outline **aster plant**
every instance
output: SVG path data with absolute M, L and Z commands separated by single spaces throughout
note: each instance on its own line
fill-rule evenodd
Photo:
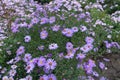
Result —
M 97 65 L 95 61 L 96 58 L 106 53 L 117 52 L 119 53 L 120 45 L 119 41 L 120 42 L 119 38 L 120 38 L 119 28 L 120 24 L 114 20 L 113 19 L 111 15 L 105 13 L 104 8 L 103 10 L 102 5 L 98 6 L 95 5 L 97 4 L 92 4 L 88 2 L 85 0 L 84 2 L 76 0 L 70 1 L 72 0 L 56 0 L 52 1 L 48 4 L 42 5 L 37 3 L 32 0 L 31 0 L 24 4 L 29 5 L 33 5 L 31 6 L 33 7 L 28 10 L 26 8 L 25 12 L 26 16 L 22 15 L 23 16 L 19 15 L 14 20 L 14 21 L 11 26 L 11 34 L 8 38 L 4 40 L 4 44 L 0 55 L 0 59 L 1 71 L 0 70 L 1 79 L 6 80 L 6 79 L 17 80 L 94 80 L 94 78 L 101 78 L 100 74 L 102 74 L 100 70 L 104 70 L 106 65 L 102 62 L 101 62 Z

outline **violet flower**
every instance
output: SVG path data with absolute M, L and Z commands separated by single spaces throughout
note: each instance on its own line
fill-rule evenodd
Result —
M 99 62 L 99 67 L 103 70 L 105 68 L 105 64 L 103 62 Z
M 83 53 L 86 53 L 93 49 L 93 45 L 91 44 L 87 44 L 80 48 L 81 51 L 83 51 Z
M 44 24 L 48 23 L 49 19 L 44 17 L 45 18 L 41 18 L 40 24 Z
M 72 27 L 73 32 L 78 32 L 78 27 Z
M 27 53 L 27 55 L 26 53 L 23 59 L 25 62 L 29 62 L 31 59 L 32 58 L 31 54 Z
M 80 29 L 82 32 L 86 31 L 87 29 L 87 27 L 85 26 L 81 26 Z
M 28 35 L 24 37 L 24 41 L 26 42 L 30 42 L 31 40 L 31 36 Z
M 79 55 L 78 53 L 76 58 L 81 60 L 85 58 L 86 56 L 86 54 L 79 53 Z
M 33 18 L 32 21 L 33 24 L 37 24 L 39 22 L 38 18 Z
M 60 28 L 60 25 L 55 25 L 52 27 L 52 31 L 53 31 L 57 32 Z
M 39 80 L 48 80 L 48 76 L 46 75 L 42 75 L 44 76 L 40 76 Z
M 17 50 L 16 52 L 17 56 L 22 54 L 25 53 L 25 47 L 24 46 L 20 46 Z
M 57 80 L 56 76 L 54 74 L 50 74 L 49 76 L 48 74 L 48 80 Z
M 53 60 L 53 59 L 49 59 L 46 61 L 45 68 L 49 70 L 54 70 L 55 69 L 57 65 L 56 61 Z
M 66 49 L 68 50 L 73 49 L 73 44 L 71 42 L 67 42 L 66 45 Z
M 91 37 L 86 37 L 85 40 L 87 44 L 92 44 L 94 41 L 95 40 Z
M 55 22 L 55 17 L 53 15 L 51 18 L 50 16 L 49 23 L 51 24 Z
M 42 39 L 46 39 L 48 35 L 48 32 L 46 30 L 42 30 L 44 31 L 40 32 L 40 38 Z
M 45 58 L 41 56 L 38 60 L 38 63 L 37 63 L 39 67 L 41 67 L 45 65 L 46 61 L 46 59 Z
M 34 69 L 35 65 L 32 63 L 31 63 L 27 65 L 25 69 L 27 70 L 27 73 L 29 73 Z
M 49 49 L 52 50 L 54 50 L 58 48 L 58 45 L 55 43 L 53 43 L 49 45 Z
M 62 34 L 68 37 L 72 37 L 73 35 L 73 30 L 68 28 L 64 28 L 66 29 L 62 30 Z

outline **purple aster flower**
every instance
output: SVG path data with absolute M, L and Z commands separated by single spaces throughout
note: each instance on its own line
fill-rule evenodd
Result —
M 41 18 L 40 24 L 44 24 L 48 23 L 49 19 L 44 17 L 45 18 Z
M 11 76 L 15 76 L 16 74 L 16 70 L 12 70 L 12 68 L 9 72 L 10 77 Z
M 73 49 L 73 44 L 71 42 L 67 42 L 66 45 L 66 49 L 68 50 Z
M 72 29 L 68 29 L 66 34 L 64 34 L 68 37 L 72 37 L 73 35 L 73 30 Z
M 78 27 L 72 27 L 73 32 L 78 32 Z
M 55 43 L 53 43 L 49 45 L 49 49 L 52 50 L 54 50 L 58 48 L 58 45 Z
M 85 40 L 87 44 L 95 42 L 93 41 L 95 40 L 91 37 L 86 37 Z
M 38 18 L 33 18 L 32 21 L 33 24 L 37 24 L 39 22 Z
M 93 74 L 95 77 L 99 77 L 99 74 L 95 71 L 93 71 Z
M 34 69 L 35 65 L 32 63 L 31 63 L 27 65 L 25 69 L 27 70 L 27 73 L 29 73 Z
M 86 18 L 84 17 L 87 16 L 83 13 L 82 13 L 79 15 L 80 19 Z
M 83 53 L 87 53 L 89 51 L 93 49 L 93 45 L 91 44 L 87 44 L 80 48 L 81 51 L 83 51 Z
M 8 76 L 4 76 L 3 75 L 2 80 L 9 80 Z
M 66 28 L 62 30 L 62 34 L 65 35 L 67 32 L 68 28 Z
M 46 61 L 45 68 L 49 70 L 54 70 L 55 69 L 57 65 L 56 61 L 53 60 L 53 59 L 49 59 Z
M 101 79 L 99 80 L 109 80 L 105 77 L 103 76 L 99 78 Z
M 11 27 L 12 32 L 15 33 L 19 32 L 19 27 Z
M 54 74 L 50 74 L 49 76 L 48 74 L 48 80 L 57 80 L 56 76 Z
M 40 38 L 42 39 L 46 39 L 48 35 L 48 32 L 46 30 L 42 30 L 44 31 L 40 32 Z
M 55 17 L 53 15 L 51 18 L 50 16 L 49 23 L 51 24 L 55 22 Z
M 11 69 L 15 69 L 19 66 L 16 65 L 11 65 Z
M 60 25 L 55 25 L 52 27 L 52 31 L 53 31 L 57 32 L 60 28 Z
M 99 66 L 102 70 L 103 69 L 105 68 L 105 64 L 103 62 L 99 62 Z
M 67 55 L 63 56 L 67 59 L 71 59 L 75 56 L 74 55 L 72 52 L 68 52 Z
M 30 61 L 32 57 L 31 54 L 25 54 L 24 58 L 22 59 L 26 62 Z
M 92 67 L 96 67 L 95 61 L 91 59 L 89 59 L 88 64 Z
M 68 28 L 66 28 L 62 30 L 62 34 L 68 37 L 72 37 L 73 35 L 73 30 Z
M 28 75 L 26 76 L 26 80 L 33 80 L 32 76 Z
M 11 75 L 8 80 L 14 80 L 14 79 Z M 4 79 L 3 78 L 3 80 L 4 80 Z M 5 78 L 5 80 L 6 80 L 6 79 Z
M 25 47 L 24 46 L 20 46 L 17 50 L 16 52 L 17 56 L 22 54 L 25 53 Z
M 79 53 L 79 55 L 78 53 L 76 58 L 79 59 L 84 59 L 86 56 L 86 54 Z
M 25 42 L 30 42 L 31 41 L 31 37 L 28 35 L 24 37 Z
M 41 56 L 38 61 L 38 63 L 37 63 L 39 67 L 41 67 L 45 65 L 46 59 L 45 58 Z
M 69 59 L 73 58 L 75 53 L 76 53 L 76 50 L 74 49 L 70 49 L 72 50 L 67 50 L 67 56 L 66 54 L 65 58 Z
M 81 26 L 80 29 L 82 32 L 86 31 L 87 29 L 87 27 L 85 26 Z
M 33 64 L 37 64 L 39 59 L 38 56 L 37 58 L 33 58 L 31 61 Z
M 42 75 L 44 76 L 40 76 L 39 80 L 48 80 L 48 76 L 46 75 Z
M 106 48 L 111 48 L 112 47 L 111 43 L 106 43 Z

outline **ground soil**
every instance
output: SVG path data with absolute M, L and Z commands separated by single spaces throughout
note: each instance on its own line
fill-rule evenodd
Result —
M 112 53 L 108 54 L 102 55 L 104 56 L 99 59 L 99 60 L 105 63 L 106 67 L 106 69 L 102 71 L 103 75 L 109 79 L 107 80 L 120 80 L 120 54 L 116 53 Z M 106 59 L 107 59 L 107 60 L 106 61 Z

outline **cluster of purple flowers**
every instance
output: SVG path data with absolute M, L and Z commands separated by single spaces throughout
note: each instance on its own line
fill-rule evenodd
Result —
M 91 37 L 86 37 L 85 40 L 87 44 L 86 44 L 82 47 L 79 49 L 84 52 L 82 53 L 87 53 L 89 51 L 93 49 L 93 44 L 92 44 L 94 41 L 95 40 Z
M 55 69 L 57 65 L 56 61 L 55 61 L 52 59 L 47 59 L 46 61 L 46 58 L 42 56 L 39 58 L 35 58 L 31 59 L 32 56 L 29 54 L 25 55 L 25 56 L 23 60 L 26 62 L 27 65 L 25 69 L 27 70 L 27 73 L 29 73 L 34 69 L 36 65 L 39 67 L 44 68 L 42 69 L 47 70 L 44 72 L 48 71 L 53 70 Z
M 84 68 L 87 74 L 93 74 L 93 75 L 98 77 L 99 76 L 97 72 L 93 71 L 93 68 L 96 67 L 95 61 L 94 61 L 90 59 L 89 59 L 87 63 L 84 63 Z
M 46 71 L 45 72 L 53 70 L 56 68 L 57 64 L 55 60 L 50 58 L 51 59 L 46 59 L 46 58 L 42 56 L 38 58 L 32 58 L 32 55 L 30 53 L 26 53 L 24 56 L 23 60 L 26 64 L 26 67 L 25 68 L 27 72 L 25 73 L 31 73 L 29 72 L 33 71 L 33 70 L 37 64 L 38 67 L 44 68 L 42 69 Z M 25 47 L 24 46 L 20 46 L 17 50 L 16 53 L 18 57 L 25 53 Z M 52 46 L 51 50 L 53 48 Z M 54 49 L 55 49 L 55 48 L 54 47 Z
M 55 16 L 50 17 L 49 19 L 45 17 L 41 18 L 40 23 L 40 24 L 44 24 L 49 23 L 51 24 L 55 22 L 56 19 Z
M 68 37 L 72 37 L 74 32 L 73 31 L 72 29 L 66 28 L 63 30 L 62 29 L 62 34 Z
M 63 56 L 68 59 L 69 59 L 73 58 L 76 52 L 79 48 L 73 48 L 73 44 L 71 42 L 67 42 L 66 45 L 67 55 Z

